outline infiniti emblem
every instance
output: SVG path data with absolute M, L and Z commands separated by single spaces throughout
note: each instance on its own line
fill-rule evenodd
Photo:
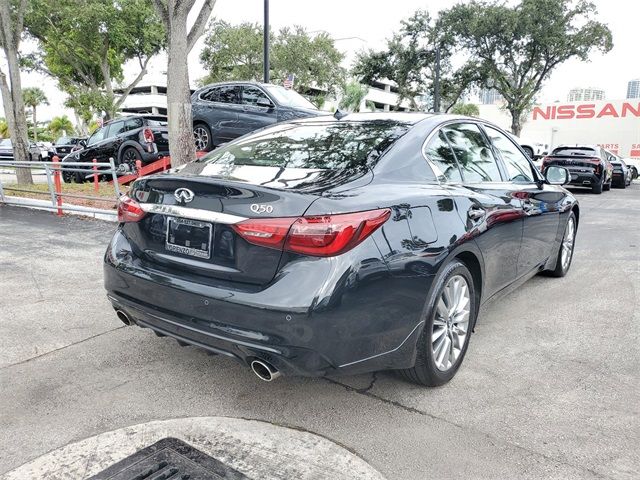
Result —
M 193 200 L 195 195 L 194 192 L 186 188 L 179 188 L 175 190 L 174 195 L 177 201 L 185 203 L 189 203 Z

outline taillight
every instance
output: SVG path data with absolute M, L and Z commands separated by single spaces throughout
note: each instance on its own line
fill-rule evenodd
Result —
M 147 213 L 140 207 L 139 203 L 134 200 L 126 195 L 119 198 L 117 210 L 118 216 L 118 222 L 137 222 L 143 218 Z
M 248 242 L 257 245 L 273 248 L 283 249 L 291 252 L 314 256 L 333 256 L 341 254 L 351 249 L 363 241 L 385 222 L 391 215 L 389 208 L 369 211 L 345 214 L 313 216 L 308 216 L 295 218 L 251 219 L 233 225 L 234 230 Z
M 155 139 L 152 129 L 146 128 L 143 130 L 143 135 L 145 142 L 149 143 L 153 143 Z

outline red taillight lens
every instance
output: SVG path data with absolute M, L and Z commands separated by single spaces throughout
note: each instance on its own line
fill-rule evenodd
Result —
M 149 143 L 153 143 L 155 139 L 154 136 L 152 129 L 146 128 L 143 131 L 143 135 L 145 142 Z
M 369 211 L 345 214 L 272 219 L 252 219 L 233 225 L 234 230 L 247 241 L 253 244 L 274 248 L 283 248 L 288 251 L 314 256 L 333 256 L 346 252 L 363 241 L 387 220 L 391 213 L 389 209 Z
M 119 222 L 137 222 L 143 218 L 147 213 L 140 207 L 139 203 L 132 199 L 126 195 L 123 195 L 119 200 L 117 209 Z

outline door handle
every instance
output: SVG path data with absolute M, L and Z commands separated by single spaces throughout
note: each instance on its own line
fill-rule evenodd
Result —
M 486 213 L 485 209 L 482 208 L 477 206 L 472 206 L 468 211 L 468 217 L 473 220 L 478 220 L 484 217 Z

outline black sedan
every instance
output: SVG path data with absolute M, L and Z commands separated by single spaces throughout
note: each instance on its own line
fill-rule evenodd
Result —
M 317 116 L 323 114 L 314 105 L 295 91 L 277 85 L 254 82 L 233 82 L 207 85 L 192 94 L 193 125 L 194 139 L 198 151 L 208 151 L 215 147 L 258 129 L 283 121 L 306 117 Z
M 120 224 L 104 256 L 105 284 L 109 299 L 123 323 L 136 325 L 245 363 L 263 380 L 271 380 L 281 374 L 316 376 L 394 369 L 418 384 L 433 386 L 448 382 L 462 364 L 481 304 L 539 273 L 563 277 L 570 268 L 580 213 L 576 199 L 561 186 L 570 180 L 563 167 L 548 167 L 544 178 L 520 147 L 500 128 L 480 120 L 455 115 L 399 114 L 351 114 L 338 120 L 327 116 L 283 123 L 243 137 L 181 168 L 137 180 L 118 206 Z

